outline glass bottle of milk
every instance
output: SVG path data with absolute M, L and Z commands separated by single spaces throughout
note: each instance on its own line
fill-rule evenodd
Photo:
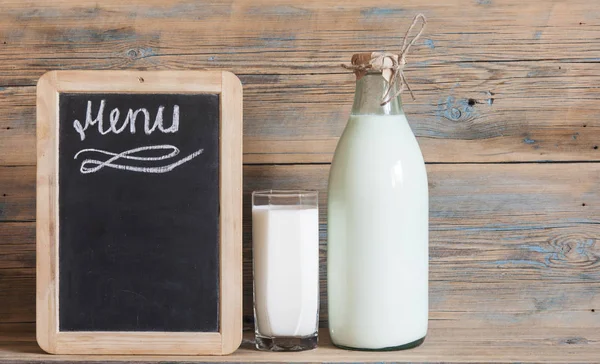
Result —
M 328 194 L 328 281 L 329 329 L 333 344 L 343 348 L 374 350 L 401 350 L 421 345 L 426 335 L 428 324 L 428 185 L 425 164 L 418 144 L 404 114 L 400 97 L 395 95 L 401 81 L 390 84 L 381 71 L 375 72 L 370 69 L 357 72 L 355 97 L 350 118 L 337 146 L 330 172 Z M 388 103 L 381 104 L 386 94 L 392 96 Z

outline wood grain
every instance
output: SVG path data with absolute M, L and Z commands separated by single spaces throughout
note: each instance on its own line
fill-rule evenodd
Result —
M 593 284 L 599 280 L 600 246 L 596 244 L 600 225 L 600 197 L 596 192 L 600 183 L 597 164 L 576 164 L 494 165 L 428 165 L 430 187 L 430 251 L 431 317 L 456 321 L 448 324 L 466 326 L 505 324 L 510 321 L 526 325 L 569 325 L 569 321 L 597 327 L 600 319 L 590 311 L 600 304 L 600 295 L 595 294 Z M 250 191 L 261 189 L 296 189 L 310 186 L 319 190 L 322 246 L 321 265 L 321 320 L 324 325 L 327 314 L 325 296 L 326 187 L 329 165 L 317 166 L 279 166 L 275 167 L 247 166 L 245 170 L 245 257 L 250 256 Z M 251 260 L 245 258 L 245 292 L 251 292 Z M 245 302 L 245 318 L 251 321 L 251 296 L 247 295 Z M 566 284 L 576 284 L 568 288 L 575 290 L 561 303 L 555 296 L 561 296 L 566 289 Z M 566 316 L 561 318 L 549 310 L 563 311 Z M 450 312 L 435 316 L 445 308 Z M 573 311 L 561 304 L 568 302 Z M 441 301 L 436 301 L 436 297 L 448 297 Z
M 216 2 L 157 1 L 104 2 L 60 0 L 51 2 L 30 1 L 28 7 L 17 1 L 5 1 L 0 19 L 0 107 L 8 113 L 0 122 L 0 141 L 8 150 L 0 155 L 0 165 L 33 165 L 34 85 L 38 77 L 49 69 L 228 69 L 239 75 L 245 87 L 245 163 L 296 163 L 329 162 L 350 110 L 354 78 L 338 66 L 349 59 L 353 52 L 377 49 L 397 50 L 402 32 L 416 11 L 423 11 L 430 19 L 426 34 L 411 51 L 406 75 L 417 95 L 417 102 L 407 102 L 405 108 L 428 162 L 565 161 L 600 160 L 597 146 L 599 138 L 597 73 L 600 51 L 594 42 L 600 35 L 596 22 L 598 11 L 585 0 L 545 2 L 537 1 L 524 5 L 516 0 L 489 1 L 477 0 L 379 2 L 345 1 L 343 6 L 332 6 L 333 1 L 228 1 Z
M 35 266 L 35 223 L 31 222 L 19 223 L 9 223 L 3 222 L 0 226 L 0 269 L 9 269 L 18 270 L 24 268 L 30 268 Z
M 57 349 L 59 345 L 58 332 L 59 325 L 58 314 L 59 310 L 58 299 L 59 276 L 58 271 L 58 254 L 59 250 L 58 239 L 59 226 L 58 209 L 59 200 L 58 195 L 59 176 L 58 169 L 59 139 L 58 135 L 59 127 L 58 113 L 59 101 L 57 83 L 59 75 L 55 71 L 44 74 L 38 81 L 36 98 L 37 110 L 36 139 L 37 143 L 36 198 L 36 336 L 37 342 L 43 350 L 49 353 L 60 353 Z
M 35 221 L 35 210 L 36 206 L 35 199 L 35 191 L 36 185 L 35 168 L 27 167 L 0 167 L 0 221 L 7 222 Z
M 427 162 L 464 162 L 600 160 L 600 150 L 593 148 L 598 145 L 600 125 L 597 117 L 600 112 L 598 104 L 590 101 L 600 96 L 596 86 L 600 81 L 600 76 L 593 76 L 596 66 L 589 64 L 540 62 L 535 64 L 476 64 L 464 69 L 456 65 L 431 66 L 413 70 L 413 86 L 419 97 L 415 102 L 407 101 L 404 107 L 412 127 L 418 138 Z M 289 75 L 263 76 L 241 75 L 245 90 L 245 143 L 245 163 L 259 163 L 330 162 L 337 140 L 343 129 L 350 111 L 354 87 L 352 76 L 345 74 L 326 75 Z M 0 121 L 0 140 L 9 152 L 0 156 L 0 165 L 34 165 L 33 131 L 35 127 L 35 98 L 29 94 L 35 92 L 34 87 L 10 87 L 0 91 L 0 107 L 7 110 L 6 116 Z M 456 85 L 447 85 L 442 81 L 453 76 Z
M 138 362 L 192 362 L 196 363 L 223 362 L 313 363 L 328 362 L 372 362 L 483 363 L 498 363 L 521 362 L 526 363 L 555 362 L 567 362 L 571 363 L 595 361 L 600 347 L 598 330 L 578 328 L 546 330 L 532 329 L 525 332 L 508 327 L 503 328 L 463 329 L 446 329 L 437 326 L 437 322 L 432 322 L 427 338 L 422 346 L 415 349 L 399 352 L 366 352 L 342 350 L 333 347 L 325 330 L 320 331 L 319 346 L 316 350 L 292 353 L 261 352 L 253 349 L 252 333 L 246 333 L 242 347 L 232 355 L 219 357 L 191 356 L 51 356 L 41 353 L 39 348 L 30 341 L 0 341 L 0 361 L 37 363 L 42 362 L 59 362 L 68 363 L 81 362 L 94 363 L 110 361 L 115 363 Z M 23 325 L 19 330 L 26 339 L 27 326 Z
M 351 108 L 354 77 L 338 67 L 357 51 L 398 50 L 400 38 L 415 13 L 422 12 L 429 18 L 428 29 L 409 54 L 406 76 L 418 100 L 405 99 L 404 108 L 428 163 L 431 199 L 430 301 L 430 333 L 423 347 L 408 352 L 376 354 L 334 350 L 325 339 L 317 351 L 292 354 L 264 354 L 251 350 L 249 340 L 231 357 L 138 357 L 134 360 L 318 362 L 398 361 L 449 362 L 592 362 L 597 360 L 600 322 L 600 196 L 600 102 L 598 66 L 600 59 L 600 9 L 588 0 L 529 1 L 509 0 L 388 1 L 280 0 L 192 1 L 182 0 L 78 1 L 4 0 L 0 14 L 0 278 L 0 361 L 132 361 L 132 357 L 47 357 L 35 344 L 35 82 L 47 70 L 103 69 L 154 70 L 224 69 L 236 72 L 244 86 L 244 252 L 244 323 L 248 329 L 252 326 L 249 192 L 265 188 L 317 188 L 320 193 L 321 292 L 325 293 L 326 221 L 326 179 L 331 157 Z M 321 326 L 326 325 L 327 301 L 321 296 Z
M 367 4 L 359 0 L 345 1 L 342 7 L 334 0 L 323 1 L 311 0 L 249 1 L 193 2 L 174 0 L 168 2 L 135 0 L 128 3 L 62 0 L 49 3 L 38 0 L 25 4 L 12 0 L 3 3 L 2 29 L 6 44 L 2 44 L 4 57 L 11 63 L 3 63 L 3 80 L 10 80 L 13 85 L 33 84 L 39 75 L 34 72 L 49 68 L 101 68 L 122 67 L 137 68 L 161 65 L 162 58 L 167 58 L 166 67 L 227 67 L 240 74 L 287 73 L 291 70 L 328 73 L 327 66 L 336 69 L 339 62 L 347 60 L 349 52 L 378 49 L 399 49 L 399 40 L 415 13 L 422 12 L 430 19 L 426 34 L 419 44 L 426 46 L 411 51 L 413 63 L 427 59 L 432 64 L 457 61 L 570 60 L 594 62 L 600 50 L 584 45 L 591 44 L 598 31 L 594 28 L 597 12 L 586 0 L 523 3 L 516 0 L 503 0 L 495 2 L 460 0 L 437 2 L 406 1 L 401 4 L 387 0 Z M 25 68 L 29 73 L 18 73 Z
M 600 310 L 600 246 L 597 241 L 600 230 L 600 197 L 596 192 L 600 185 L 600 165 L 593 163 L 558 164 L 429 165 L 431 236 L 430 245 L 431 319 L 442 322 L 439 327 L 480 327 L 512 325 L 523 327 L 599 327 L 600 317 L 594 310 Z M 321 324 L 326 325 L 327 309 L 325 292 L 326 224 L 326 183 L 329 165 L 307 165 L 303 166 L 245 166 L 244 172 L 244 316 L 246 327 L 251 327 L 252 317 L 250 194 L 252 190 L 271 188 L 291 189 L 312 186 L 320 191 L 321 249 Z M 25 240 L 2 247 L 7 268 L 0 270 L 6 289 L 0 289 L 0 302 L 12 302 L 8 306 L 0 304 L 0 322 L 33 322 L 33 252 L 33 240 Z M 32 223 L 12 223 L 9 227 L 14 235 L 27 236 Z M 27 207 L 34 198 L 34 190 L 26 190 L 18 197 Z M 11 167 L 21 178 L 28 178 L 33 167 Z M 14 293 L 22 297 L 22 301 L 10 298 Z M 11 218 L 9 209 L 6 218 Z

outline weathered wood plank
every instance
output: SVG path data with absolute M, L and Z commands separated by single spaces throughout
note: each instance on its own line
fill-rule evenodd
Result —
M 432 279 L 448 282 L 475 282 L 502 283 L 509 275 L 513 280 L 526 281 L 531 280 L 557 282 L 566 284 L 578 282 L 598 282 L 600 278 L 600 245 L 598 241 L 600 225 L 583 222 L 555 227 L 528 225 L 529 221 L 524 220 L 522 225 L 509 226 L 454 228 L 431 231 L 430 270 L 436 274 Z M 481 269 L 485 270 L 485 274 L 477 273 Z
M 473 228 L 501 231 L 503 227 L 520 227 L 530 229 L 562 226 L 573 223 L 600 224 L 600 196 L 597 192 L 600 181 L 600 164 L 590 163 L 569 163 L 565 164 L 494 164 L 472 165 L 428 165 L 431 195 L 430 210 L 432 229 L 465 229 L 466 234 Z M 250 190 L 275 187 L 282 188 L 313 188 L 321 191 L 322 213 L 324 218 L 328 165 L 301 165 L 297 166 L 244 166 L 245 206 L 247 210 Z M 20 167 L 0 167 L 0 216 L 0 221 L 35 220 L 35 166 Z
M 36 181 L 35 176 L 36 174 L 35 167 L 0 167 L 0 222 L 4 222 L 35 221 L 35 191 Z
M 475 282 L 453 282 L 435 279 L 442 269 L 434 268 L 432 263 L 430 289 L 430 320 L 441 322 L 436 326 L 447 328 L 478 328 L 512 326 L 547 328 L 567 328 L 571 327 L 588 328 L 597 328 L 600 323 L 600 284 L 597 279 L 593 281 L 582 280 L 572 283 L 562 283 L 557 279 L 548 278 L 544 281 L 525 281 L 512 277 L 518 275 L 518 268 L 504 270 L 504 281 L 497 283 Z M 35 269 L 30 267 L 28 276 L 22 276 L 24 270 L 17 272 L 7 269 L 0 270 L 1 287 L 0 323 L 34 322 L 35 318 Z M 252 328 L 252 288 L 250 271 L 245 275 L 244 294 L 244 320 L 246 328 Z M 325 282 L 322 278 L 321 291 L 321 308 L 320 317 L 321 327 L 327 327 L 327 306 Z M 486 273 L 492 269 L 483 267 L 469 268 L 455 273 L 463 277 Z M 440 266 L 443 261 L 436 261 Z
M 25 343 L 30 344 L 35 343 L 35 323 L 32 322 L 28 323 L 0 323 L 0 346 L 4 346 L 11 342 L 10 346 L 13 343 Z
M 600 184 L 600 164 L 567 164 L 429 165 L 431 204 L 430 278 L 431 284 L 431 318 L 442 322 L 439 327 L 470 327 L 513 325 L 544 327 L 598 327 L 600 318 L 594 311 L 600 308 L 600 246 L 597 242 L 600 230 L 600 197 L 596 192 Z M 326 260 L 326 183 L 329 165 L 313 165 L 309 166 L 246 166 L 244 190 L 244 279 L 246 324 L 251 324 L 251 249 L 250 192 L 257 189 L 272 188 L 314 188 L 320 190 L 322 325 L 327 319 L 325 288 Z M 6 268 L 0 270 L 1 280 L 7 286 L 0 290 L 0 322 L 33 321 L 34 281 L 33 223 L 1 223 L 0 263 Z M 24 189 L 14 197 L 18 202 L 15 208 L 22 214 L 34 201 L 34 189 Z M 15 172 L 16 178 L 25 181 L 33 176 L 33 167 L 1 168 Z M 10 220 L 12 210 L 8 209 L 6 217 Z M 13 300 L 8 296 L 15 294 L 19 297 Z
M 449 313 L 456 318 L 448 325 L 500 325 L 513 320 L 521 322 L 517 311 L 527 313 L 523 324 L 569 325 L 569 321 L 585 325 L 599 326 L 600 321 L 589 313 L 600 304 L 600 295 L 582 288 L 600 280 L 600 245 L 595 244 L 600 229 L 598 208 L 600 204 L 600 197 L 596 192 L 600 183 L 597 164 L 542 164 L 538 165 L 429 165 L 431 237 L 431 302 L 432 318 L 445 305 L 432 297 L 441 297 L 449 290 L 458 289 L 447 303 L 450 311 L 466 311 Z M 326 241 L 326 185 L 329 165 L 284 167 L 246 166 L 245 171 L 245 257 L 250 256 L 250 191 L 265 188 L 289 189 L 314 188 L 320 190 L 321 238 Z M 251 260 L 245 259 L 245 291 L 251 291 Z M 322 290 L 325 293 L 325 252 L 322 252 L 321 272 Z M 560 298 L 565 289 L 574 289 L 578 293 L 568 294 L 567 305 L 563 306 Z M 246 318 L 251 319 L 251 296 L 245 296 Z M 558 311 L 569 311 L 566 315 L 544 312 L 551 306 Z M 325 319 L 326 307 L 323 303 L 320 318 Z M 481 317 L 473 320 L 479 310 L 485 310 Z M 451 320 L 444 314 L 439 319 Z M 321 250 L 327 250 L 323 240 Z M 529 297 L 523 291 L 532 293 Z
M 53 356 L 43 353 L 33 341 L 33 335 L 28 336 L 30 341 L 0 342 L 0 361 L 36 363 L 40 362 L 57 361 L 68 363 L 82 362 L 91 363 L 110 361 L 116 363 L 139 362 L 193 362 L 197 363 L 224 362 L 269 362 L 276 363 L 299 362 L 310 363 L 333 362 L 424 362 L 433 363 L 440 362 L 451 363 L 490 362 L 495 363 L 522 362 L 527 363 L 594 362 L 600 349 L 598 330 L 589 329 L 570 329 L 520 330 L 513 328 L 455 329 L 446 329 L 438 327 L 436 322 L 432 322 L 425 343 L 419 348 L 401 352 L 381 352 L 377 353 L 341 350 L 333 347 L 325 330 L 320 331 L 319 348 L 311 351 L 291 353 L 260 352 L 253 348 L 252 333 L 246 332 L 241 348 L 231 355 L 219 357 L 185 356 L 102 356 Z M 22 331 L 28 330 L 29 325 L 23 325 Z
M 0 226 L 0 269 L 14 269 L 35 267 L 35 222 L 27 222 L 25 223 L 2 223 Z
M 40 1 L 4 1 L 0 24 L 0 105 L 7 115 L 0 120 L 0 165 L 29 165 L 34 163 L 34 87 L 14 88 L 6 86 L 33 86 L 38 77 L 48 69 L 175 69 L 226 68 L 241 75 L 245 85 L 245 163 L 292 163 L 329 162 L 351 106 L 352 76 L 338 68 L 353 52 L 371 49 L 396 49 L 402 32 L 416 11 L 424 11 L 430 19 L 426 35 L 411 52 L 407 76 L 419 99 L 404 106 L 429 162 L 560 161 L 599 160 L 598 137 L 598 80 L 596 64 L 600 62 L 599 29 L 595 25 L 597 10 L 586 1 L 539 2 L 454 0 L 450 2 L 406 1 L 401 4 L 385 1 L 368 4 L 355 0 L 334 7 L 332 1 L 286 1 L 270 2 L 241 1 L 209 2 L 157 1 L 104 2 L 60 0 L 49 3 Z
M 432 232 L 431 243 L 431 319 L 442 320 L 450 327 L 473 327 L 512 324 L 531 324 L 567 327 L 576 324 L 581 327 L 594 327 L 600 323 L 600 317 L 595 315 L 595 310 L 600 308 L 600 274 L 597 267 L 597 261 L 589 257 L 598 254 L 596 246 L 585 246 L 587 238 L 583 237 L 583 247 L 578 241 L 561 248 L 544 249 L 551 237 L 529 240 L 508 231 L 498 237 L 504 243 L 492 244 L 482 244 L 478 238 L 465 238 L 463 244 L 454 244 L 450 250 L 444 246 L 450 234 L 445 231 Z M 0 268 L 0 275 L 5 285 L 0 292 L 0 322 L 20 322 L 34 320 L 34 261 L 35 253 L 29 250 L 35 243 L 31 240 L 22 242 L 18 249 L 8 249 L 2 245 L 9 262 L 15 260 L 20 263 L 16 268 Z M 247 324 L 252 322 L 251 263 L 250 241 L 247 240 L 244 253 L 245 293 L 245 316 Z M 326 243 L 322 240 L 321 261 L 322 325 L 326 322 Z M 20 250 L 26 251 L 26 261 L 21 262 Z M 573 226 L 569 231 L 580 230 L 579 226 Z M 544 250 L 548 253 L 537 253 Z
M 600 76 L 592 76 L 598 67 L 590 64 L 540 62 L 535 64 L 474 64 L 463 70 L 460 65 L 445 65 L 413 69 L 414 88 L 418 95 L 417 102 L 407 102 L 405 106 L 411 125 L 420 143 L 427 162 L 556 161 L 600 160 L 600 124 L 597 117 L 600 113 L 600 104 L 591 100 L 600 99 L 600 93 L 595 85 L 600 84 Z M 245 123 L 244 150 L 246 163 L 329 162 L 347 119 L 352 101 L 353 85 L 352 76 L 345 74 L 307 75 L 240 76 L 245 85 Z M 0 107 L 7 112 L 0 122 L 0 144 L 5 152 L 0 155 L 0 165 L 35 165 L 35 87 L 7 87 L 0 91 Z M 443 81 L 453 79 L 454 85 Z
M 358 0 L 346 1 L 342 7 L 336 2 L 311 0 L 300 2 L 293 0 L 256 2 L 251 0 L 214 2 L 156 1 L 106 2 L 61 0 L 49 3 L 38 0 L 25 4 L 19 1 L 4 1 L 0 27 L 4 40 L 3 55 L 20 69 L 41 70 L 46 66 L 63 67 L 107 68 L 116 66 L 139 67 L 155 66 L 163 55 L 177 55 L 180 63 L 193 67 L 233 67 L 237 73 L 264 73 L 266 69 L 274 71 L 287 69 L 312 70 L 317 66 L 330 66 L 346 60 L 348 52 L 376 49 L 398 49 L 400 38 L 415 12 L 423 12 L 431 19 L 420 48 L 412 51 L 417 62 L 426 59 L 436 62 L 513 60 L 570 59 L 595 62 L 600 54 L 600 48 L 592 46 L 599 33 L 594 25 L 599 12 L 585 0 L 522 3 L 517 0 L 508 0 L 482 3 L 470 0 L 434 1 L 406 1 L 400 4 L 389 1 L 380 1 L 367 4 Z M 30 74 L 19 74 L 3 62 L 3 73 L 15 84 L 32 84 L 35 78 Z M 201 56 L 190 63 L 192 56 Z
M 245 88 L 244 163 L 328 163 L 349 113 L 354 79 L 337 66 L 356 51 L 397 49 L 400 36 L 415 12 L 422 11 L 431 19 L 426 34 L 411 51 L 407 75 L 418 100 L 406 102 L 405 109 L 428 162 L 600 161 L 598 67 L 600 60 L 598 9 L 586 0 L 525 2 L 517 0 L 379 1 L 367 4 L 363 1 L 305 0 L 200 2 L 147 0 L 118 1 L 58 0 L 52 2 L 4 0 L 0 17 L 0 110 L 0 228 L 0 340 L 32 355 L 20 356 L 0 344 L 0 360 L 48 360 L 31 341 L 33 330 L 20 323 L 34 321 L 35 283 L 34 223 L 35 213 L 35 80 L 48 69 L 179 69 L 224 68 L 239 73 Z M 431 334 L 425 347 L 400 356 L 351 356 L 333 349 L 291 356 L 263 357 L 252 351 L 222 360 L 327 361 L 391 360 L 428 361 L 594 361 L 599 350 L 600 262 L 599 163 L 545 164 L 537 165 L 429 165 L 431 200 Z M 244 227 L 245 319 L 251 324 L 251 275 L 249 191 L 262 188 L 318 188 L 321 192 L 321 247 L 322 325 L 326 320 L 325 274 L 326 238 L 325 214 L 327 165 L 299 166 L 257 166 L 245 166 L 245 222 Z
M 36 290 L 35 283 L 35 268 L 28 268 L 29 274 L 24 276 L 22 272 L 17 272 L 10 269 L 0 269 L 0 293 L 1 297 L 0 306 L 0 323 L 10 323 L 31 322 L 35 321 L 35 294 Z
M 16 223 L 10 222 L 3 222 L 0 231 L 0 244 L 3 248 L 0 254 L 7 252 L 7 249 L 12 249 L 9 247 L 14 247 L 14 249 L 23 249 L 22 246 L 30 246 L 29 250 L 35 251 L 35 248 L 33 244 L 35 240 L 35 222 L 20 222 Z

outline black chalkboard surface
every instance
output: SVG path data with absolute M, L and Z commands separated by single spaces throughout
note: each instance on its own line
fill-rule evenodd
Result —
M 185 331 L 218 332 L 219 178 L 219 96 L 212 94 L 185 95 L 167 94 L 106 94 L 64 93 L 59 96 L 59 265 L 60 331 Z M 141 110 L 135 117 L 128 117 L 129 110 Z M 155 119 L 162 108 L 163 125 Z M 116 124 L 111 125 L 111 115 L 118 115 Z
M 241 84 L 233 74 L 226 72 L 59 71 L 43 75 L 38 84 L 38 276 L 37 337 L 41 347 L 50 353 L 150 354 L 226 354 L 236 349 L 241 339 Z

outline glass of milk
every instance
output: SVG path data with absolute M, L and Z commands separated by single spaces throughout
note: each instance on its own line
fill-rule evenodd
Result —
M 318 330 L 319 286 L 319 236 L 318 191 L 283 191 L 268 190 L 252 192 L 252 214 L 255 330 L 256 348 L 260 350 L 275 351 L 296 351 L 312 349 L 317 346 Z

